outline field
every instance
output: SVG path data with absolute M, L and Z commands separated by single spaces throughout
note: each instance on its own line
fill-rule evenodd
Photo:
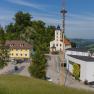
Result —
M 46 81 L 41 80 L 33 78 L 29 78 L 15 75 L 3 75 L 1 76 L 0 77 L 0 94 L 94 94 L 94 92 L 85 91 L 81 90 L 72 89 L 70 88 L 65 88 L 62 86 L 55 85 Z

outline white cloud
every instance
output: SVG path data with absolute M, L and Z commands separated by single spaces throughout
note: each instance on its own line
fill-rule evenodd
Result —
M 25 1 L 27 0 L 5 0 L 7 1 L 11 3 L 12 3 L 24 6 L 29 7 L 31 7 L 37 9 L 43 10 L 44 6 L 45 5 L 36 4 L 32 2 L 33 3 L 29 2 Z

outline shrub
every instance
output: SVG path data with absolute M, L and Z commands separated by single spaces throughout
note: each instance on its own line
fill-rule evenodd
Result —
M 80 74 L 80 66 L 79 65 L 74 63 L 73 66 L 73 75 L 75 78 L 75 79 L 79 80 Z

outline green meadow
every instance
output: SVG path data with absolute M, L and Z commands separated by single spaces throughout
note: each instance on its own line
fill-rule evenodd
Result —
M 63 86 L 59 86 L 46 81 L 41 80 L 33 78 L 23 77 L 24 76 L 10 75 L 1 75 L 0 78 L 0 94 L 94 94 L 94 92 L 86 91 L 82 90 L 78 90 L 70 88 L 64 88 Z

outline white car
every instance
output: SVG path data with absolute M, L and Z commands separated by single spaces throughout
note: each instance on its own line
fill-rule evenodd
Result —
M 53 81 L 50 77 L 46 77 L 46 80 L 52 82 Z

